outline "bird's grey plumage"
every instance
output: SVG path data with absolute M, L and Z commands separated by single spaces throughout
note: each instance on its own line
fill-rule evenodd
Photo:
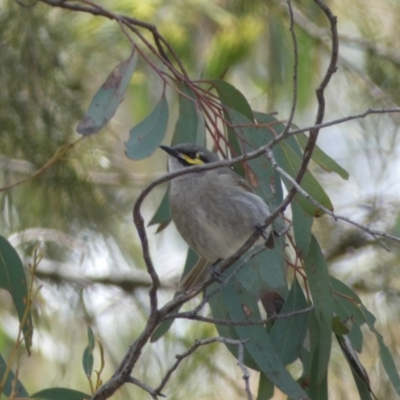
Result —
M 191 248 L 199 255 L 211 263 L 231 256 L 243 245 L 254 232 L 256 228 L 264 222 L 270 213 L 269 208 L 263 200 L 254 193 L 250 185 L 237 174 L 227 167 L 223 167 L 213 170 L 186 174 L 173 179 L 170 188 L 170 203 L 172 218 L 180 234 Z M 170 171 L 185 168 L 189 165 L 178 155 L 182 154 L 187 155 L 191 158 L 197 157 L 205 163 L 220 160 L 216 154 L 194 144 L 181 144 L 172 148 L 162 147 L 169 153 L 168 162 Z M 271 232 L 269 227 L 266 233 Z

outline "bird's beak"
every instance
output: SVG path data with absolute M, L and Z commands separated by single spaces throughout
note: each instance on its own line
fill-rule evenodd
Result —
M 178 158 L 179 154 L 173 147 L 168 146 L 164 145 L 162 145 L 158 146 L 168 154 L 173 157 Z

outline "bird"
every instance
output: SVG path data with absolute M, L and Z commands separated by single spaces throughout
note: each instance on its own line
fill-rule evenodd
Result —
M 200 256 L 199 261 L 181 281 L 178 288 L 185 292 L 204 282 L 209 274 L 211 266 L 235 253 L 265 221 L 270 214 L 270 209 L 263 199 L 256 194 L 248 182 L 230 168 L 225 166 L 213 170 L 192 172 L 173 178 L 170 183 L 169 200 L 172 219 L 178 231 L 187 244 Z M 170 173 L 195 165 L 201 165 L 219 161 L 218 155 L 206 148 L 193 143 L 182 143 L 174 146 L 161 145 L 160 148 L 168 154 L 168 167 Z M 269 226 L 263 230 L 262 235 L 257 243 L 262 242 L 269 248 L 274 247 L 274 240 L 271 227 Z

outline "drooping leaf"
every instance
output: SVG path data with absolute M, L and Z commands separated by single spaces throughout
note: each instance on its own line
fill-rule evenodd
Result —
M 329 210 L 333 210 L 333 206 L 328 196 L 322 187 L 312 174 L 307 170 L 302 179 L 301 186 L 313 199 Z M 297 174 L 301 167 L 302 161 L 289 145 L 284 142 L 280 142 L 273 150 L 280 149 L 283 154 L 283 163 L 282 167 L 292 178 L 296 178 Z M 317 217 L 321 216 L 325 213 L 316 207 L 300 194 L 298 200 L 303 209 L 308 212 L 312 216 Z M 283 177 L 284 182 L 287 182 L 286 185 L 289 189 L 293 185 Z M 277 159 L 279 164 L 278 157 Z
M 168 110 L 168 104 L 164 94 L 158 103 L 151 113 L 141 122 L 130 130 L 130 135 L 128 140 L 126 143 L 126 153 L 129 158 L 133 160 L 139 160 L 150 156 L 158 147 L 165 135 L 167 127 L 169 111 Z
M 266 249 L 253 258 L 241 269 L 237 275 L 237 279 L 244 288 L 258 298 L 266 291 L 278 293 L 282 298 L 285 298 L 287 293 L 287 284 L 285 272 L 285 262 L 283 248 L 277 243 L 273 249 Z M 235 264 L 230 268 L 234 269 L 236 264 Z
M 1 390 L 0 394 L 3 393 L 5 396 L 15 398 L 28 398 L 29 395 L 22 384 L 18 379 L 16 381 L 16 376 L 12 370 L 9 371 L 2 393 Z M 8 365 L 0 353 L 0 382 L 2 382 L 7 366 Z
M 11 244 L 4 237 L 0 236 L 0 287 L 6 290 L 11 294 L 14 305 L 16 308 L 20 324 L 24 323 L 22 327 L 26 347 L 29 354 L 32 341 L 33 328 L 32 323 L 32 318 L 30 310 L 25 317 L 25 314 L 28 303 L 28 288 L 25 274 L 22 262 L 18 254 Z
M 224 81 L 218 80 L 212 80 L 208 82 L 210 82 L 216 89 L 222 104 L 227 107 L 237 111 L 247 117 L 251 121 L 253 121 L 253 113 L 251 108 L 243 94 L 240 91 L 230 84 Z
M 257 369 L 272 381 L 278 388 L 289 396 L 294 399 L 306 399 L 307 395 L 295 381 L 291 375 L 286 370 L 284 365 L 275 351 L 273 344 L 264 327 L 257 325 L 244 325 L 233 327 L 239 339 L 246 340 L 245 347 L 246 351 L 257 365 Z M 233 321 L 246 321 L 259 320 L 261 317 L 259 312 L 256 298 L 243 289 L 239 283 L 232 280 L 231 284 L 226 285 L 221 291 L 223 303 L 223 307 L 228 311 L 229 319 Z M 215 304 L 211 306 L 214 315 Z M 233 348 L 229 349 L 233 352 Z
M 89 400 L 92 396 L 88 394 L 78 391 L 66 388 L 50 388 L 39 391 L 30 397 L 31 399 L 50 400 Z
M 371 398 L 370 392 L 372 392 L 370 385 L 369 377 L 364 367 L 361 363 L 354 348 L 353 348 L 349 338 L 345 335 L 341 336 L 340 335 L 336 335 L 337 340 L 344 355 L 351 369 L 356 384 L 358 388 L 359 392 L 364 394 L 362 398 L 362 400 Z M 368 395 L 365 394 L 367 390 Z
M 149 223 L 148 225 L 150 226 L 156 224 L 160 224 L 158 228 L 156 233 L 158 233 L 162 230 L 168 225 L 171 220 L 170 208 L 169 203 L 169 188 L 164 195 L 159 206 L 156 211 Z
M 330 278 L 331 286 L 333 290 L 334 302 L 334 313 L 343 320 L 350 318 L 353 322 L 351 331 L 347 335 L 352 343 L 353 347 L 360 353 L 362 349 L 363 338 L 360 326 L 365 323 L 365 319 L 362 313 L 361 308 L 362 303 L 358 295 L 342 282 L 331 276 Z
M 293 228 L 295 241 L 297 249 L 302 257 L 303 257 L 308 253 L 311 241 L 311 230 L 313 223 L 313 217 L 306 213 L 303 209 L 298 203 L 296 198 L 291 202 L 292 216 Z
M 200 109 L 196 105 L 196 97 L 192 89 L 185 84 L 181 84 L 179 87 L 184 94 L 179 96 L 179 116 L 175 128 L 172 140 L 172 144 L 173 146 L 179 143 L 195 143 L 204 146 L 205 142 L 205 130 L 204 119 Z
M 320 167 L 329 172 L 335 172 L 341 177 L 346 180 L 349 178 L 349 173 L 343 168 L 320 148 L 317 146 L 315 146 L 312 156 L 312 160 L 317 163 Z M 295 135 L 295 136 L 302 149 L 304 150 L 306 146 L 308 138 L 305 134 L 302 133 Z
M 95 340 L 94 335 L 92 330 L 89 325 L 87 329 L 88 335 L 88 344 L 84 351 L 83 356 L 82 362 L 83 368 L 87 377 L 90 377 L 92 373 L 93 369 L 94 362 L 93 351 L 95 347 Z
M 270 379 L 267 378 L 264 374 L 260 373 L 258 390 L 257 399 L 258 400 L 267 400 L 272 398 L 274 394 L 274 386 Z
M 232 110 L 236 111 L 247 118 L 248 120 L 253 121 L 253 114 L 251 108 L 243 94 L 230 84 L 224 81 L 218 80 L 213 80 L 209 82 L 216 88 L 221 103 L 223 107 L 224 118 L 234 125 L 236 122 L 231 120 Z M 241 147 L 235 131 L 231 126 L 227 125 L 226 129 L 228 136 L 229 144 L 232 150 L 234 156 L 241 154 Z M 233 168 L 235 172 L 244 177 L 245 172 L 241 164 L 235 164 Z
M 400 395 L 400 377 L 395 364 L 392 356 L 389 349 L 385 344 L 382 335 L 376 330 L 375 325 L 376 318 L 374 316 L 363 304 L 361 308 L 367 324 L 370 329 L 375 335 L 378 342 L 379 350 L 379 354 L 381 361 L 388 376 L 396 392 L 396 393 Z
M 294 362 L 299 356 L 305 338 L 308 325 L 308 314 L 307 313 L 276 320 L 269 333 L 272 342 L 275 350 L 282 361 L 284 365 Z M 282 315 L 307 308 L 307 302 L 303 292 L 296 278 L 295 279 L 290 290 L 280 313 Z
M 357 387 L 358 392 L 360 396 L 360 399 L 365 400 L 371 400 L 376 399 L 376 397 L 372 398 L 371 390 L 368 386 L 365 381 L 364 381 L 351 369 L 352 374 Z
M 295 179 L 302 163 L 302 159 L 296 150 L 296 146 L 290 146 L 285 140 L 273 147 L 273 153 L 277 163 L 283 169 L 293 178 Z M 315 200 L 332 211 L 333 208 L 331 201 L 321 186 L 311 173 L 307 170 L 303 178 L 300 186 Z M 262 133 L 265 138 L 265 143 L 274 139 L 276 135 L 280 133 L 284 128 L 283 123 L 278 123 L 275 117 L 264 113 L 256 112 L 254 114 L 258 122 L 265 124 L 272 124 L 271 128 L 264 126 L 258 128 Z M 310 215 L 316 217 L 323 215 L 323 212 L 301 195 L 297 193 L 296 198 L 301 207 Z M 288 190 L 292 187 L 292 184 L 284 178 L 282 179 Z M 293 138 L 288 139 L 293 140 Z
M 318 332 L 316 336 L 311 336 L 311 340 L 313 341 L 312 346 L 318 346 L 318 371 L 316 380 L 319 385 L 326 377 L 330 355 L 331 345 L 331 323 L 333 315 L 333 298 L 328 271 L 324 256 L 316 239 L 312 236 L 309 252 L 304 259 L 305 269 L 312 298 L 315 309 L 314 312 L 318 327 Z
M 311 373 L 311 378 L 309 382 L 308 390 L 307 391 L 309 395 L 312 400 L 328 400 L 328 386 L 327 381 L 328 377 L 326 371 L 319 381 L 315 379 L 320 373 L 319 367 L 321 363 L 321 354 L 324 350 L 321 348 L 321 344 L 318 344 L 314 350 L 312 354 Z
M 123 98 L 136 66 L 137 60 L 137 56 L 133 47 L 131 54 L 128 59 L 117 65 L 108 77 L 91 101 L 89 108 L 85 115 L 79 123 L 77 128 L 77 132 L 83 135 L 88 135 L 96 133 L 102 129 L 111 120 Z

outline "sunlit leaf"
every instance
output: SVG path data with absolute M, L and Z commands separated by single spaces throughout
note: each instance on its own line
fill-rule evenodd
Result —
M 66 388 L 48 388 L 50 389 L 45 389 L 36 393 L 30 397 L 31 399 L 50 400 L 89 400 L 92 396 L 88 394 L 78 391 Z
M 126 153 L 129 158 L 135 160 L 139 160 L 150 156 L 158 147 L 165 135 L 167 127 L 169 111 L 168 110 L 168 104 L 164 94 L 159 102 L 150 114 L 141 122 L 130 130 L 130 134 L 129 139 L 126 143 Z
M 25 273 L 22 262 L 17 252 L 13 247 L 4 237 L 0 236 L 0 287 L 6 290 L 11 294 L 14 305 L 16 308 L 20 323 L 22 323 L 24 318 L 25 313 L 28 302 L 28 288 Z M 28 351 L 28 353 L 32 342 L 33 329 L 31 312 L 29 312 L 26 317 L 25 322 L 22 328 L 23 330 L 25 344 Z
M 29 396 L 27 392 L 22 384 L 18 379 L 16 381 L 16 376 L 12 370 L 10 370 L 4 385 L 2 392 L 0 391 L 0 395 L 2 393 L 6 396 L 10 398 L 13 393 L 15 395 L 11 398 L 28 398 Z M 2 382 L 7 366 L 8 365 L 0 353 L 0 382 Z
M 86 135 L 97 133 L 99 131 L 111 120 L 123 98 L 136 66 L 137 60 L 136 52 L 133 48 L 129 58 L 116 66 L 93 98 L 88 110 L 83 118 L 80 122 L 77 128 L 77 132 Z

